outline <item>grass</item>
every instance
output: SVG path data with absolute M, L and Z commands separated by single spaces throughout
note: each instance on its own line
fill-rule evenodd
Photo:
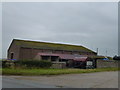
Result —
M 46 75 L 54 75 L 69 74 L 73 74 L 88 73 L 98 72 L 111 71 L 118 71 L 118 68 L 107 68 L 93 69 L 17 69 L 3 68 L 2 71 L 2 75 L 18 75 L 31 76 Z

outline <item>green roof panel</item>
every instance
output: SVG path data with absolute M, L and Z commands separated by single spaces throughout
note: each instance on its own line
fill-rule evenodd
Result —
M 44 49 L 48 49 L 61 50 L 73 51 L 77 51 L 90 52 L 97 53 L 89 49 L 82 46 L 75 45 L 63 44 L 53 43 L 43 42 L 33 41 L 23 40 L 15 39 L 12 41 L 14 41 L 16 45 L 20 45 L 21 47 L 34 48 Z

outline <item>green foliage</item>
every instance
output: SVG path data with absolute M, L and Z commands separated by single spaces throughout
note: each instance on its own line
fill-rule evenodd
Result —
M 6 65 L 6 61 L 2 61 L 2 67 L 4 68 L 9 66 Z
M 9 68 L 14 66 L 14 61 L 6 60 L 2 60 L 2 68 Z
M 40 68 L 48 68 L 53 64 L 49 61 L 43 60 L 20 60 L 15 62 L 16 66 L 20 66 L 18 65 L 23 66 L 24 66 L 28 68 L 35 68 L 33 67 Z
M 113 60 L 113 58 L 111 57 L 106 57 L 110 60 Z

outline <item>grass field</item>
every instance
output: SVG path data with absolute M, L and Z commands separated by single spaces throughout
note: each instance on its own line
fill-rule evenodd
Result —
M 34 76 L 43 75 L 53 75 L 68 74 L 73 74 L 88 73 L 98 72 L 111 71 L 118 71 L 118 68 L 108 68 L 94 69 L 17 69 L 3 68 L 2 71 L 2 75 L 21 75 L 30 76 L 34 75 L 32 76 L 36 75 Z

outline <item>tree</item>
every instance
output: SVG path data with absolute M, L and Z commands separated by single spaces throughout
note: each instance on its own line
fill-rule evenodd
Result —
M 120 56 L 115 55 L 113 58 L 113 60 L 120 60 Z

